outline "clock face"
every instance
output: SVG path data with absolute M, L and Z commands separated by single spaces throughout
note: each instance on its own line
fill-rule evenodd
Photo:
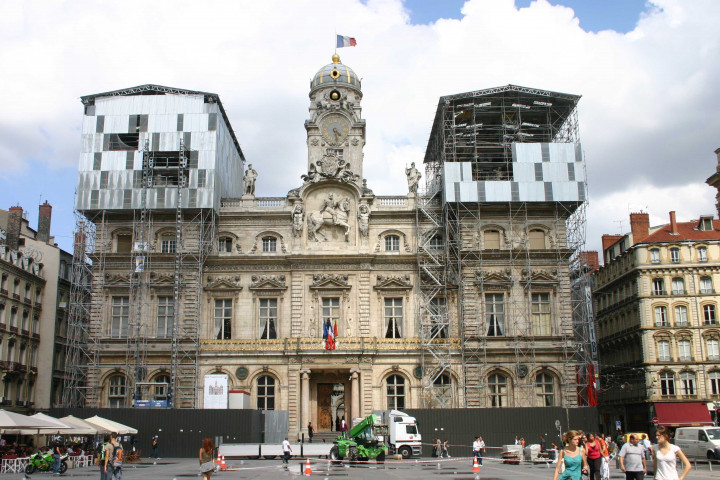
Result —
M 343 117 L 336 115 L 328 117 L 322 122 L 321 129 L 321 133 L 327 142 L 338 144 L 344 141 L 349 132 L 350 126 L 349 121 Z

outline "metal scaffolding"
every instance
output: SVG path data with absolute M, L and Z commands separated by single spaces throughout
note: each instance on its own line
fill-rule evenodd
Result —
M 584 162 L 571 162 L 564 175 L 579 179 L 575 202 L 555 197 L 544 164 L 518 163 L 517 144 L 539 143 L 537 151 L 549 165 L 552 144 L 571 144 L 579 151 L 576 107 L 579 96 L 510 85 L 440 98 L 425 157 L 427 189 L 418 200 L 418 234 L 421 301 L 418 309 L 423 333 L 423 385 L 431 398 L 436 397 L 435 379 L 456 364 L 463 404 L 467 407 L 507 406 L 508 399 L 515 406 L 537 406 L 549 396 L 537 392 L 547 386 L 537 379 L 544 372 L 552 373 L 559 391 L 552 402 L 566 406 L 592 404 L 587 397 L 592 371 L 591 351 L 592 319 L 584 295 L 574 294 L 585 289 L 576 272 L 583 272 L 585 256 L 580 254 L 585 238 L 585 202 Z M 457 288 L 457 304 L 452 309 L 445 303 L 444 319 L 448 329 L 456 315 L 460 350 L 454 353 L 449 339 L 439 344 L 423 319 L 430 314 L 430 299 L 447 295 L 447 287 Z M 529 168 L 535 168 L 532 180 L 540 187 L 520 192 L 518 176 Z M 443 255 L 432 255 L 424 246 L 430 236 L 442 233 Z M 459 178 L 451 182 L 445 177 L 449 163 L 458 163 Z M 502 201 L 485 199 L 505 187 L 513 197 Z M 542 241 L 532 237 L 541 232 Z

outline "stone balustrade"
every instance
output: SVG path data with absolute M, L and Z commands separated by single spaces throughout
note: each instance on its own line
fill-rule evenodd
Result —
M 313 352 L 324 351 L 325 341 L 321 338 L 299 337 L 301 338 L 269 339 L 271 340 L 257 339 L 202 340 L 201 347 L 202 351 L 231 351 L 254 352 L 274 352 L 278 353 L 293 352 Z M 341 353 L 356 352 L 361 351 L 369 354 L 374 351 L 422 352 L 422 340 L 418 338 L 392 339 L 369 337 L 338 337 L 336 341 L 336 348 L 334 352 Z M 449 339 L 454 348 L 460 348 L 460 339 Z M 436 343 L 444 343 L 448 339 L 437 339 Z

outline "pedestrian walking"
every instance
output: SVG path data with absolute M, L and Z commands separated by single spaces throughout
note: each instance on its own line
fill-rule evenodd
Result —
M 104 438 L 104 442 L 98 448 L 98 464 L 100 468 L 100 480 L 106 480 L 109 478 L 107 474 L 106 458 L 112 454 L 112 450 L 113 448 L 110 442 L 110 436 L 105 434 Z
M 432 456 L 435 457 L 440 457 L 442 453 L 442 447 L 440 439 L 436 435 L 435 439 Z
M 159 440 L 158 436 L 154 436 L 152 440 L 152 444 L 153 456 L 155 459 L 159 459 Z
M 601 474 L 602 458 L 604 455 L 603 449 L 601 443 L 596 439 L 594 434 L 590 433 L 587 436 L 587 442 L 584 447 L 588 465 L 589 463 L 589 480 L 601 480 Z
M 553 480 L 582 480 L 582 474 L 588 472 L 588 465 L 584 450 L 579 447 L 580 432 L 573 430 L 569 430 L 563 437 L 563 441 L 567 444 L 560 452 L 558 462 L 554 474 Z M 564 467 L 564 472 L 560 473 L 561 467 Z
M 525 437 L 521 437 L 519 441 L 520 446 L 521 444 L 522 449 L 526 448 L 525 447 L 526 442 L 524 438 Z
M 651 449 L 652 451 L 652 444 L 647 435 L 643 433 L 642 440 L 641 439 L 643 448 L 644 446 L 646 459 L 649 462 L 652 456 Z
M 202 446 L 199 451 L 199 460 L 201 476 L 205 480 L 210 480 L 212 474 L 215 470 L 214 446 L 212 440 L 209 438 L 205 438 L 202 443 Z
M 478 465 L 482 465 L 483 454 L 486 450 L 485 442 L 483 440 L 481 436 L 476 436 L 475 440 L 473 443 L 473 454 L 475 458 L 477 458 Z
M 287 435 L 282 443 L 283 457 L 283 464 L 287 465 L 289 462 L 290 457 L 292 450 L 290 443 Z
M 514 443 L 515 445 L 519 445 L 520 444 L 520 440 L 518 435 L 516 435 L 514 439 Z
M 105 460 L 105 470 L 106 480 L 111 480 L 114 478 L 117 480 L 122 480 L 123 450 L 122 446 L 117 439 L 117 433 L 111 433 L 110 438 L 110 453 L 106 451 Z
M 540 439 L 539 443 L 540 447 L 540 452 L 545 452 L 546 450 L 546 441 L 544 435 L 540 435 Z
M 619 453 L 619 461 L 621 470 L 625 473 L 626 480 L 642 480 L 647 471 L 647 465 L 643 446 L 639 444 L 637 436 L 633 434 L 629 438 L 629 443 L 624 444 Z
M 449 440 L 445 440 L 442 445 L 442 452 L 441 456 L 447 458 L 451 458 L 448 448 L 449 444 Z
M 59 475 L 61 452 L 60 447 L 60 443 L 56 441 L 53 445 L 52 451 L 53 463 L 53 475 Z
M 654 445 L 652 450 L 655 475 L 655 480 L 684 480 L 692 467 L 686 456 L 679 447 L 670 443 L 672 437 L 672 433 L 667 427 L 661 426 L 656 430 L 657 445 Z M 684 467 L 681 475 L 678 477 L 677 466 L 677 459 L 680 459 Z
M 307 429 L 308 428 L 309 443 L 312 443 L 312 441 L 314 433 L 314 429 L 311 422 L 310 423 L 309 421 Z

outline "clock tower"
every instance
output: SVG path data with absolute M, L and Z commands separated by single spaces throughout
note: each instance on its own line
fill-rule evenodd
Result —
M 322 178 L 335 178 L 360 185 L 362 181 L 363 149 L 365 142 L 365 122 L 361 117 L 361 82 L 353 70 L 340 62 L 340 58 L 337 53 L 332 56 L 332 63 L 324 66 L 316 73 L 311 83 L 310 94 L 309 118 L 306 122 L 308 154 L 308 180 L 317 181 Z

